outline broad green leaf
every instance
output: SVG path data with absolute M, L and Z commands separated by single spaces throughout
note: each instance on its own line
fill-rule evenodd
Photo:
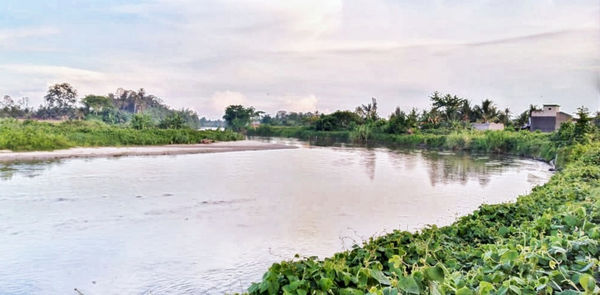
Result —
M 518 286 L 514 285 L 509 285 L 509 289 L 513 292 L 518 295 L 521 295 L 522 293 L 521 289 Z
M 400 268 L 402 265 L 402 257 L 398 255 L 393 255 L 387 262 L 392 264 L 395 269 Z
M 585 274 L 581 276 L 580 275 L 579 282 L 582 287 L 583 287 L 586 292 L 593 292 L 596 287 L 596 283 L 594 278 L 590 275 L 589 274 Z
M 503 263 L 506 263 L 514 261 L 519 255 L 519 254 L 517 251 L 513 250 L 509 250 L 500 257 L 500 261 Z
M 444 270 L 441 266 L 437 265 L 432 267 L 427 268 L 425 272 L 427 276 L 430 280 L 438 281 L 439 282 L 443 282 L 445 277 Z
M 356 289 L 350 288 L 343 288 L 345 289 L 341 289 L 339 294 L 342 295 L 364 295 L 364 292 L 361 291 Z
M 370 272 L 372 277 L 376 280 L 381 284 L 385 285 L 389 285 L 391 284 L 389 280 L 384 274 L 383 272 L 379 270 L 375 270 L 371 269 Z
M 387 287 L 383 289 L 383 295 L 398 295 L 398 290 L 395 288 L 389 287 Z
M 461 288 L 456 291 L 456 295 L 473 295 L 472 289 L 471 291 L 470 289 L 466 287 L 463 287 Z
M 413 277 L 409 276 L 410 277 L 399 277 L 398 280 L 398 287 L 402 290 L 407 293 L 414 294 L 418 294 L 420 293 L 420 289 L 417 283 Z
M 368 280 L 370 275 L 369 270 L 370 269 L 362 268 L 358 271 L 357 275 L 358 287 L 359 287 L 363 288 L 367 286 Z
M 493 285 L 491 283 L 484 281 L 482 281 L 479 283 L 478 294 L 482 295 L 486 295 L 491 294 L 491 293 L 494 289 Z
M 334 284 L 332 280 L 329 278 L 321 278 L 319 281 L 319 285 L 321 289 L 321 290 L 326 291 L 330 290 Z

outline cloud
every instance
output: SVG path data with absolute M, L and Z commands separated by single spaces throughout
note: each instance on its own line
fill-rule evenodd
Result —
M 227 106 L 232 105 L 247 105 L 248 101 L 245 95 L 239 92 L 227 90 L 225 91 L 218 91 L 213 94 L 209 99 L 210 103 L 211 102 L 213 114 L 222 114 Z
M 450 92 L 477 101 L 484 97 L 494 98 L 499 106 L 509 106 L 515 111 L 550 100 L 567 106 L 588 105 L 592 108 L 598 106 L 598 92 L 595 80 L 600 70 L 600 26 L 597 21 L 600 7 L 596 0 L 568 1 L 549 1 L 529 0 L 505 2 L 483 1 L 455 2 L 451 1 L 313 0 L 266 1 L 254 0 L 205 0 L 200 6 L 196 0 L 141 0 L 117 6 L 96 5 L 91 11 L 88 5 L 74 4 L 70 9 L 48 14 L 44 9 L 25 4 L 20 8 L 36 19 L 20 30 L 0 27 L 0 43 L 0 65 L 12 65 L 0 69 L 0 90 L 13 93 L 45 91 L 48 83 L 69 81 L 83 93 L 107 93 L 119 87 L 137 89 L 143 87 L 176 108 L 193 106 L 203 115 L 219 118 L 228 103 L 243 103 L 269 112 L 278 110 L 301 111 L 352 109 L 376 96 L 382 114 L 389 114 L 396 106 L 424 108 L 429 104 L 428 95 L 435 90 Z M 0 19 L 23 22 L 13 14 L 0 11 Z M 53 52 L 34 51 L 35 48 L 53 48 Z
M 93 81 L 105 78 L 104 74 L 99 72 L 83 69 L 74 68 L 63 66 L 35 65 L 27 64 L 4 64 L 0 65 L 0 69 L 21 74 L 42 75 L 56 79 L 69 80 L 80 80 Z
M 6 42 L 15 39 L 35 37 L 45 36 L 57 34 L 60 32 L 57 28 L 49 26 L 42 26 L 40 27 L 21 27 L 5 29 L 0 29 L 0 42 Z
M 309 95 L 304 97 L 300 96 L 288 96 L 284 97 L 284 103 L 282 109 L 289 111 L 302 112 L 313 112 L 317 110 L 317 106 L 318 100 L 315 95 Z

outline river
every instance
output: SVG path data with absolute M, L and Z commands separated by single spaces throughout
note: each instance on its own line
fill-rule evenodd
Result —
M 399 229 L 414 231 L 428 224 L 447 225 L 460 216 L 470 213 L 483 203 L 509 202 L 548 180 L 551 175 L 545 163 L 509 156 L 474 156 L 443 152 L 338 146 L 315 146 L 303 141 L 274 139 L 299 148 L 293 149 L 168 156 L 146 156 L 111 158 L 77 159 L 38 163 L 0 164 L 0 294 L 76 294 L 75 288 L 85 295 L 102 294 L 218 294 L 244 291 L 252 281 L 257 281 L 273 262 L 292 258 L 294 254 L 325 257 L 370 237 Z

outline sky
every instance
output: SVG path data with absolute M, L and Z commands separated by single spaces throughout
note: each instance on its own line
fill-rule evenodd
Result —
M 41 104 L 49 85 L 66 81 L 78 89 L 80 96 L 91 94 L 105 95 L 119 88 L 132 89 L 142 88 L 176 108 L 188 107 L 209 118 L 220 118 L 227 104 L 244 104 L 272 114 L 279 110 L 331 112 L 340 109 L 351 109 L 377 98 L 381 115 L 386 116 L 398 106 L 404 109 L 429 107 L 429 95 L 435 91 L 455 94 L 477 103 L 484 99 L 493 99 L 500 108 L 508 107 L 515 113 L 521 113 L 529 104 L 558 103 L 566 112 L 573 112 L 583 104 L 593 111 L 600 109 L 600 0 L 564 0 L 445 1 L 439 0 L 404 1 L 392 0 L 288 0 L 283 1 L 145 0 L 128 1 L 120 0 L 1 0 L 0 5 L 0 95 L 8 94 L 14 98 L 29 97 L 31 105 Z

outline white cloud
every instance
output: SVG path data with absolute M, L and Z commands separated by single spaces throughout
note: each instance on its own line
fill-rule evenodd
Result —
M 105 78 L 103 73 L 94 71 L 69 67 L 63 66 L 35 65 L 27 64 L 5 64 L 0 66 L 0 69 L 21 74 L 42 75 L 56 79 L 69 80 L 89 80 L 93 81 Z
M 11 63 L 11 67 L 0 68 L 1 91 L 13 93 L 45 91 L 48 83 L 69 81 L 85 95 L 89 92 L 103 94 L 121 87 L 131 89 L 144 88 L 176 108 L 194 106 L 201 114 L 219 118 L 227 104 L 240 103 L 270 112 L 279 110 L 300 111 L 351 109 L 376 97 L 382 114 L 387 115 L 397 106 L 423 108 L 429 104 L 427 96 L 435 90 L 453 92 L 478 102 L 484 97 L 496 98 L 500 107 L 509 106 L 516 111 L 549 100 L 565 105 L 598 107 L 598 92 L 595 80 L 600 70 L 600 26 L 597 21 L 600 5 L 594 0 L 584 0 L 576 2 L 527 0 L 507 2 L 482 1 L 456 2 L 452 1 L 300 0 L 273 1 L 205 0 L 144 0 L 139 3 L 119 6 L 91 15 L 82 15 L 89 21 L 81 23 L 70 15 L 43 15 L 51 20 L 38 28 L 50 28 L 58 24 L 61 32 L 48 38 L 17 37 L 57 33 L 57 30 L 43 29 L 18 32 L 0 28 L 0 40 L 10 40 L 13 46 L 6 46 L 0 41 L 0 63 Z M 58 51 L 50 53 L 6 49 L 48 47 Z M 102 20 L 107 26 L 88 25 Z M 118 22 L 105 22 L 112 17 L 119 18 Z
M 315 95 L 311 95 L 307 96 L 288 96 L 284 97 L 284 103 L 282 109 L 289 111 L 302 112 L 313 112 L 317 110 L 317 106 L 318 100 Z
M 0 29 L 0 42 L 6 42 L 14 39 L 36 37 L 51 35 L 58 34 L 59 30 L 54 27 L 47 27 L 41 26 L 43 27 L 21 27 L 6 29 Z
M 217 115 L 222 114 L 227 106 L 232 105 L 244 105 L 248 103 L 248 101 L 245 95 L 239 92 L 227 90 L 225 91 L 218 91 L 213 94 L 209 99 L 211 103 L 212 107 L 213 114 Z

